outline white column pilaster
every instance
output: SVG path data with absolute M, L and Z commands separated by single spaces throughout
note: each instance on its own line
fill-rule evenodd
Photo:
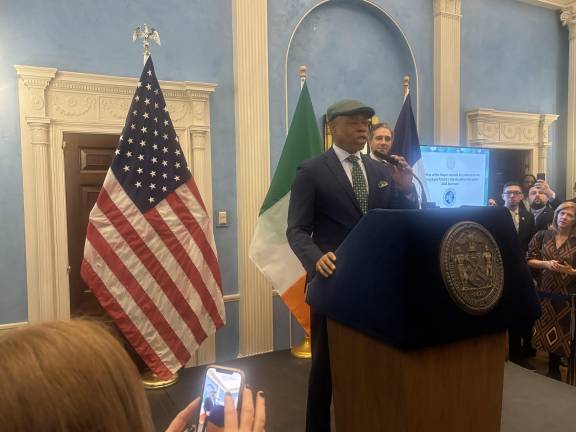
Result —
M 32 322 L 57 318 L 57 311 L 53 299 L 55 295 L 54 260 L 52 229 L 53 219 L 51 210 L 53 205 L 50 176 L 51 149 L 50 144 L 50 121 L 47 108 L 46 90 L 58 71 L 53 68 L 31 68 L 23 66 L 17 68 L 21 112 L 20 125 L 22 132 L 22 146 L 23 189 L 30 192 L 24 195 L 27 284 L 28 321 Z M 27 106 L 25 115 L 21 114 L 23 105 Z
M 569 59 L 568 82 L 567 124 L 567 136 L 566 175 L 566 196 L 571 197 L 573 186 L 576 180 L 576 165 L 575 161 L 576 153 L 576 79 L 576 2 L 572 2 L 569 6 L 563 8 L 560 17 L 562 24 L 568 27 L 569 33 Z
M 233 0 L 233 15 L 236 147 L 238 238 L 238 279 L 240 298 L 240 357 L 273 350 L 272 289 L 249 259 L 248 250 L 252 238 L 260 207 L 270 183 L 268 59 L 267 0 Z
M 458 145 L 460 140 L 460 39 L 461 17 L 461 0 L 433 0 L 434 20 L 434 138 L 436 144 L 449 145 Z
M 34 282 L 38 287 L 42 287 L 41 292 L 53 295 L 39 295 L 34 304 L 34 313 L 29 307 L 29 321 L 33 322 L 37 316 L 43 319 L 56 319 L 56 313 L 52 299 L 55 293 L 54 278 L 53 240 L 51 236 L 52 229 L 51 198 L 52 194 L 50 190 L 50 144 L 49 137 L 50 120 L 42 118 L 28 118 L 27 122 L 30 129 L 30 141 L 32 146 L 34 173 L 34 199 L 36 204 L 34 216 L 38 230 L 35 240 L 36 245 L 35 250 L 36 274 L 37 278 Z

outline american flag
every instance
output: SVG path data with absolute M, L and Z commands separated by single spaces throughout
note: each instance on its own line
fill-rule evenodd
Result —
M 168 378 L 180 368 L 192 364 L 194 352 L 202 341 L 224 324 L 225 316 L 221 281 L 210 219 L 186 162 L 155 74 L 151 56 L 144 67 L 111 165 L 95 205 L 90 214 L 81 273 L 83 278 L 101 304 L 152 371 L 162 378 Z

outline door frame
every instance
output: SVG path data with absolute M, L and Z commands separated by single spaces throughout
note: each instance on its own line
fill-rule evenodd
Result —
M 68 72 L 52 68 L 15 65 L 18 78 L 18 87 L 21 140 L 27 282 L 28 322 L 70 318 L 68 270 L 68 254 L 64 160 L 64 133 L 97 134 L 120 134 L 137 84 L 138 78 Z M 212 184 L 210 126 L 210 95 L 216 89 L 216 84 L 187 82 L 159 81 L 180 143 L 208 210 L 212 215 Z M 198 362 L 213 361 L 215 354 L 215 342 L 213 336 L 199 349 Z

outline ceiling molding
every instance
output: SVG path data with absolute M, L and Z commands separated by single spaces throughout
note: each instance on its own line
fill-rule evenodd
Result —
M 573 3 L 573 0 L 516 0 L 521 2 L 531 4 L 537 6 L 548 8 L 548 9 L 559 10 L 564 7 L 566 7 Z

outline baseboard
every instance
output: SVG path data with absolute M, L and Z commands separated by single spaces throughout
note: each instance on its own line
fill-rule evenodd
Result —
M 28 322 L 14 322 L 16 323 L 0 324 L 0 335 L 4 334 L 5 332 L 22 327 L 28 324 Z

